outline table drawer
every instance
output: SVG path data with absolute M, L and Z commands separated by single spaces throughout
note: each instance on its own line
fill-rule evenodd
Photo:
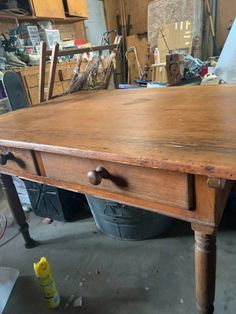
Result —
M 59 180 L 76 184 L 97 190 L 106 191 L 117 194 L 120 194 L 136 198 L 186 209 L 190 209 L 191 205 L 192 188 L 191 177 L 187 174 L 161 170 L 108 162 L 74 157 L 70 156 L 57 155 L 46 153 L 42 153 L 42 163 L 44 167 L 44 173 L 49 178 Z M 103 167 L 106 171 L 103 173 L 96 172 L 98 167 Z M 92 184 L 91 181 L 94 181 L 97 185 Z M 90 173 L 90 181 L 87 174 Z
M 11 174 L 15 174 L 17 175 L 23 172 L 26 173 L 35 175 L 38 173 L 37 172 L 33 156 L 31 152 L 31 151 L 26 150 L 22 149 L 17 149 L 4 147 L 0 147 L 0 172 L 8 172 Z

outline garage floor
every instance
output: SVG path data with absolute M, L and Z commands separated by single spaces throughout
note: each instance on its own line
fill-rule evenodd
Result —
M 194 239 L 189 224 L 177 221 L 171 230 L 160 238 L 152 240 L 136 242 L 122 242 L 111 239 L 98 231 L 91 218 L 84 219 L 77 222 L 70 223 L 54 222 L 49 225 L 42 224 L 41 219 L 31 214 L 29 220 L 32 237 L 42 241 L 42 245 L 30 250 L 24 249 L 22 237 L 18 235 L 6 245 L 0 247 L 0 265 L 12 267 L 19 269 L 20 274 L 4 313 L 13 314 L 31 314 L 52 313 L 45 305 L 39 286 L 33 272 L 33 262 L 38 261 L 41 256 L 46 256 L 51 264 L 56 282 L 62 299 L 61 306 L 56 312 L 61 313 L 102 314 L 126 314 L 130 313 L 143 314 L 188 314 L 195 313 L 194 288 L 194 264 L 193 251 Z M 218 238 L 218 261 L 216 299 L 216 314 L 224 313 L 235 314 L 236 304 L 236 224 L 232 223 L 232 218 L 226 213 Z M 7 229 L 6 237 L 0 244 L 18 233 L 14 225 Z M 83 299 L 83 305 L 79 308 L 73 308 L 73 301 L 81 295 Z M 1 209 L 6 204 L 2 203 Z

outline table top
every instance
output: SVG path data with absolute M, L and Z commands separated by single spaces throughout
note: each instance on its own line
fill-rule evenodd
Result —
M 155 168 L 165 169 L 229 179 L 236 179 L 236 86 L 202 86 L 150 89 L 123 90 L 82 92 L 58 98 L 45 104 L 8 113 L 0 117 L 0 145 L 14 147 L 65 154 Z

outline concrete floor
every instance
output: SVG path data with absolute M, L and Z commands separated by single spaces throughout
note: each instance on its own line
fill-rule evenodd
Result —
M 51 264 L 53 272 L 62 300 L 61 307 L 55 311 L 59 313 L 104 314 L 126 314 L 130 313 L 145 314 L 188 314 L 195 313 L 194 278 L 194 239 L 189 224 L 177 221 L 170 231 L 160 238 L 146 241 L 132 242 L 124 242 L 111 239 L 98 231 L 92 219 L 90 218 L 71 223 L 54 222 L 50 225 L 41 224 L 41 219 L 31 214 L 29 220 L 32 238 L 42 241 L 42 246 L 29 250 L 24 248 L 22 239 L 19 235 L 5 245 L 0 247 L 0 265 L 20 269 L 20 274 L 5 310 L 4 314 L 31 314 L 52 313 L 45 305 L 39 286 L 33 272 L 33 262 L 38 261 L 41 256 L 46 256 Z M 225 218 L 218 237 L 218 260 L 216 298 L 216 314 L 226 313 L 231 314 L 236 314 L 236 225 L 232 223 L 231 217 L 226 213 Z M 0 245 L 17 233 L 15 226 L 8 228 L 5 238 L 1 240 Z M 83 296 L 83 306 L 75 309 L 70 299 L 79 297 Z

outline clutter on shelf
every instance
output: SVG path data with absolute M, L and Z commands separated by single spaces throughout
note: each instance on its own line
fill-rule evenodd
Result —
M 5 70 L 13 68 L 18 68 L 35 65 L 38 65 L 40 61 L 40 42 L 42 41 L 46 42 L 48 50 L 52 48 L 55 43 L 59 43 L 61 49 L 74 48 L 80 47 L 87 43 L 85 40 L 62 40 L 60 30 L 56 28 L 54 24 L 50 21 L 38 21 L 36 22 L 22 22 L 17 25 L 11 29 L 7 32 L 0 35 L 0 70 Z M 67 60 L 73 58 L 73 56 L 67 56 L 61 59 Z

